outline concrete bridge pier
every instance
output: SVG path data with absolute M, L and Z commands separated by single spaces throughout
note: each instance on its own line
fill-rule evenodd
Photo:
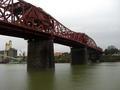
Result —
M 99 54 L 96 52 L 92 50 L 89 50 L 89 60 L 93 63 L 95 63 L 99 61 Z
M 86 64 L 88 63 L 88 56 L 89 56 L 87 48 L 85 47 L 76 48 L 72 47 L 71 50 L 71 57 L 72 59 L 71 64 L 73 65 Z
M 89 56 L 90 61 L 93 63 L 99 62 L 100 60 L 100 56 L 101 58 L 102 53 L 99 53 L 95 51 L 90 51 Z
M 35 70 L 39 69 L 37 70 L 41 69 L 50 68 L 54 68 L 54 51 L 53 44 L 53 40 L 50 39 L 48 40 L 37 39 L 39 38 L 35 39 L 29 39 L 28 42 L 28 52 L 27 65 L 27 69 L 37 69 Z

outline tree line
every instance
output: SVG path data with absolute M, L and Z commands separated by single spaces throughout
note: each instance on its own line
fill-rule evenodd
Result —
M 104 54 L 102 59 L 105 59 L 103 61 L 114 61 L 119 59 L 120 61 L 120 56 L 119 57 L 119 58 L 115 56 L 112 55 L 115 54 L 119 54 L 120 55 L 120 49 L 119 50 L 116 46 L 112 45 L 110 45 L 104 50 Z M 58 63 L 67 63 L 71 62 L 71 54 L 67 52 L 63 53 L 61 55 L 55 56 L 55 62 Z M 108 59 L 111 58 L 110 60 Z M 112 59 L 113 60 L 111 60 L 111 59 Z
M 69 63 L 71 61 L 71 57 L 70 53 L 66 52 L 64 53 L 62 53 L 62 55 L 55 56 L 55 62 L 58 63 Z
M 119 49 L 115 46 L 113 45 L 108 46 L 104 51 L 104 54 L 107 55 L 120 54 L 120 49 Z

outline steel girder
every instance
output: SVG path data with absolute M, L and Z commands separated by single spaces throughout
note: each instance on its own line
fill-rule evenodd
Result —
M 61 37 L 65 39 L 71 40 L 82 44 L 86 46 L 97 50 L 101 52 L 102 52 L 102 49 L 98 47 L 97 46 L 94 40 L 87 35 L 83 33 L 77 32 L 75 32 L 69 29 L 62 24 L 50 15 L 44 11 L 44 10 L 39 7 L 37 7 L 33 5 L 22 0 L 0 0 L 0 20 L 10 23 L 15 24 L 20 26 L 29 28 L 33 28 L 33 30 L 37 30 L 37 31 L 51 34 L 52 37 L 56 36 Z

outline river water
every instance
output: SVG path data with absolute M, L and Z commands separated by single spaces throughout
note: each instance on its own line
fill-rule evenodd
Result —
M 55 66 L 55 70 L 51 70 L 35 71 L 27 72 L 26 65 L 27 64 L 1 64 L 0 67 L 0 90 L 120 90 L 120 63 L 101 63 L 97 64 L 83 65 L 76 66 L 72 66 L 69 64 L 56 64 Z

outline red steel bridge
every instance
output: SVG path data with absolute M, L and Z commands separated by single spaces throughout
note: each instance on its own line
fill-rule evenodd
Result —
M 18 37 L 27 39 L 31 39 L 35 37 L 42 39 L 50 39 L 50 38 L 56 43 L 62 44 L 65 45 L 72 47 L 80 47 L 78 46 L 84 47 L 84 46 L 97 52 L 102 53 L 102 49 L 98 47 L 93 39 L 84 33 L 79 32 L 75 32 L 69 29 L 62 24 L 53 17 L 47 13 L 42 9 L 33 5 L 22 0 L 0 0 L 0 34 L 5 35 Z

